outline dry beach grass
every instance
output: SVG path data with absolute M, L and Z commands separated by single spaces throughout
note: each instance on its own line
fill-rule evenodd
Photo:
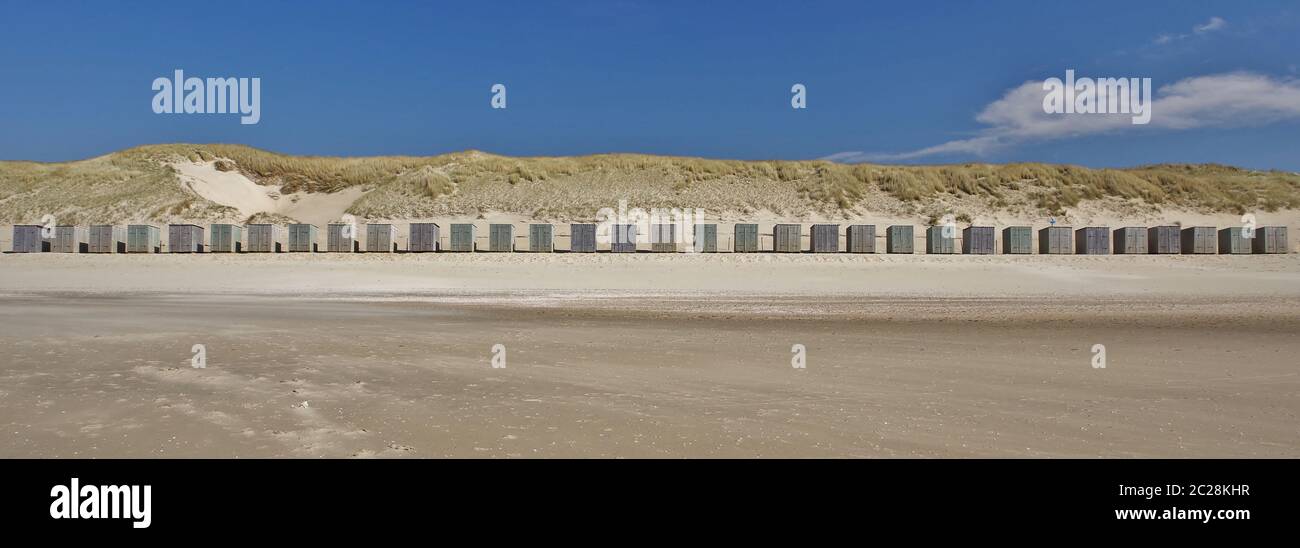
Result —
M 1021 216 L 1063 215 L 1090 202 L 1114 199 L 1149 210 L 1168 207 L 1210 213 L 1268 212 L 1300 208 L 1300 174 L 1273 171 L 1254 171 L 1215 165 L 1162 165 L 1122 169 L 1091 169 L 1074 166 L 1039 164 L 919 166 L 847 165 L 824 161 L 744 161 L 620 154 L 573 157 L 512 158 L 472 151 L 425 157 L 342 158 L 284 155 L 243 146 L 174 144 L 138 147 L 97 158 L 66 163 L 0 162 L 0 218 L 12 223 L 32 222 L 47 214 L 78 224 L 132 220 L 246 221 L 234 210 L 181 187 L 174 165 L 178 162 L 207 163 L 221 171 L 238 173 L 257 184 L 277 187 L 282 194 L 328 194 L 353 189 L 363 190 L 344 209 L 363 218 L 404 219 L 501 213 L 538 219 L 590 219 L 598 209 L 626 200 L 636 207 L 692 208 L 727 214 L 768 211 L 793 219 L 812 215 L 850 217 L 875 212 L 932 219 L 949 212 L 961 218 L 1002 211 Z
M 292 254 L 101 255 L 0 254 L 0 427 L 0 457 L 1299 457 L 1300 384 L 1294 358 L 1300 348 L 1300 255 L 1144 256 L 749 254 Z M 626 155 L 567 158 L 506 158 L 472 151 L 425 158 L 301 158 L 228 145 L 161 145 L 70 163 L 0 162 L 0 220 L 31 223 L 50 213 L 61 223 L 208 221 L 327 222 L 349 212 L 364 219 L 551 221 L 585 220 L 625 199 L 634 207 L 702 207 L 717 221 L 800 222 L 814 221 L 923 224 L 947 213 L 969 223 L 1044 225 L 1049 214 L 1079 225 L 1236 224 L 1242 212 L 1258 213 L 1261 223 L 1300 227 L 1300 176 L 1216 166 L 1159 166 L 1110 171 L 1034 164 L 912 167 L 799 162 L 746 162 Z M 790 367 L 795 343 L 807 347 L 807 369 Z M 189 367 L 194 344 L 206 346 L 207 368 Z M 496 343 L 509 349 L 506 369 L 490 366 Z M 1107 347 L 1107 368 L 1092 367 L 1096 343 Z

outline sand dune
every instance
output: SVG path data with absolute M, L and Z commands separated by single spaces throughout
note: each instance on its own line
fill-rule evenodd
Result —
M 319 193 L 305 192 L 282 194 L 280 185 L 259 185 L 238 171 L 220 171 L 214 162 L 177 162 L 170 165 L 177 170 L 180 184 L 207 200 L 217 204 L 236 208 L 241 218 L 245 219 L 259 213 L 287 216 L 303 222 L 323 226 L 329 222 L 339 220 L 349 207 L 369 190 L 363 187 L 352 187 L 331 193 Z
M 97 255 L 0 254 L 0 427 L 4 457 L 1299 457 L 1300 378 L 1294 359 L 1300 348 L 1300 254 L 1225 256 L 1085 256 L 772 254 L 298 254 Z M 1236 206 L 1262 204 L 1258 222 L 1300 228 L 1300 213 L 1288 205 L 1293 176 L 1202 165 L 1111 171 L 1039 165 L 908 168 L 617 156 L 574 159 L 508 159 L 471 153 L 427 158 L 328 159 L 279 156 L 242 147 L 200 147 L 191 161 L 174 163 L 178 178 L 155 161 L 187 157 L 179 144 L 66 166 L 0 164 L 15 192 L 0 201 L 0 210 L 13 218 L 52 208 L 78 224 L 126 219 L 236 221 L 262 212 L 322 225 L 349 210 L 408 221 L 567 221 L 625 196 L 642 206 L 706 203 L 716 221 L 924 224 L 937 212 L 969 212 L 969 224 L 1045 226 L 1048 206 L 1066 205 L 1063 224 L 1123 226 L 1173 223 L 1233 226 L 1241 221 Z M 217 169 L 215 150 L 242 161 L 239 171 Z M 194 345 L 204 345 L 207 368 L 190 367 Z M 795 344 L 807 350 L 805 370 L 790 366 Z M 506 348 L 506 368 L 492 367 L 497 344 Z M 1096 344 L 1106 348 L 1106 368 L 1095 367 Z M 1166 200 L 1159 207 L 1125 193 Z

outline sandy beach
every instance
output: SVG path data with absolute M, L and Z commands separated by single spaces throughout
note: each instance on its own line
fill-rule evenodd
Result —
M 1297 457 L 1300 385 L 1294 358 L 1300 347 L 1300 256 L 1186 257 L 638 255 L 114 255 L 0 255 L 0 427 L 5 457 Z M 806 369 L 791 367 L 792 345 L 806 348 Z M 195 344 L 205 347 L 206 368 L 190 367 Z M 1092 367 L 1097 343 L 1106 348 L 1106 368 Z M 496 344 L 505 346 L 505 368 L 492 367 Z

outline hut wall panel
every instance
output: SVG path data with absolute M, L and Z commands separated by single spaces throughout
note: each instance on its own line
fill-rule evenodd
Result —
M 911 225 L 894 225 L 887 228 L 886 233 L 886 252 L 892 254 L 910 254 L 914 253 L 914 227 Z
M 1039 254 L 1072 254 L 1073 247 L 1071 227 L 1046 227 L 1039 230 Z
M 451 225 L 449 245 L 449 251 L 454 252 L 471 252 L 475 251 L 475 225 L 468 223 L 455 223 Z
M 489 224 L 489 252 L 513 252 L 514 248 L 514 226 L 511 224 Z
M 1003 244 L 1002 246 L 1004 254 L 1033 254 L 1033 232 L 1031 227 L 1025 226 L 1015 226 L 1004 228 L 1002 232 Z
M 308 224 L 298 223 L 288 225 L 288 240 L 287 251 L 292 253 L 297 252 L 313 253 L 318 251 L 318 227 Z
M 812 252 L 817 253 L 835 253 L 839 252 L 839 224 L 814 224 L 811 229 L 811 238 L 810 247 Z
M 56 226 L 54 232 L 54 236 L 50 243 L 50 251 L 57 253 L 84 253 L 88 251 L 87 234 L 85 228 L 74 226 Z
M 12 251 L 16 253 L 36 253 L 43 252 L 48 244 L 41 234 L 43 226 L 37 225 L 14 225 L 13 232 Z
M 650 224 L 650 237 L 651 251 L 658 253 L 672 253 L 677 251 L 677 245 L 678 241 L 677 234 L 677 225 L 672 223 Z
M 1287 227 L 1270 226 L 1270 227 L 1258 227 L 1252 242 L 1252 252 L 1259 254 L 1282 254 L 1288 252 Z
M 360 247 L 357 232 L 357 226 L 350 224 L 335 223 L 327 225 L 327 242 L 326 251 L 329 253 L 350 253 L 358 251 Z
M 1144 227 L 1126 227 L 1117 229 L 1113 233 L 1113 254 L 1147 254 L 1149 249 L 1148 240 L 1148 229 Z
M 596 235 L 597 225 L 593 224 L 579 223 L 570 224 L 570 252 L 588 253 L 592 253 L 596 252 L 597 241 Z
M 695 252 L 706 253 L 715 253 L 718 251 L 717 224 L 695 224 L 693 227 L 691 246 Z
M 1180 228 L 1176 226 L 1159 226 L 1148 229 L 1147 245 L 1149 254 L 1181 254 L 1181 239 Z
M 248 252 L 265 253 L 278 253 L 282 251 L 282 247 L 283 239 L 281 230 L 279 226 L 272 224 L 251 224 L 246 226 L 248 240 L 248 244 L 247 248 Z
M 929 226 L 926 231 L 926 254 L 951 254 L 955 253 L 955 237 L 945 236 L 943 233 L 945 227 L 939 226 Z
M 127 228 L 127 253 L 161 253 L 161 232 L 159 228 L 151 225 L 129 225 Z
M 1252 251 L 1252 238 L 1245 238 L 1245 229 L 1242 227 L 1230 227 L 1219 230 L 1218 235 L 1218 252 L 1221 254 L 1250 254 Z
M 759 241 L 758 224 L 753 224 L 746 223 L 742 224 L 735 224 L 733 231 L 733 252 L 740 253 L 755 253 L 760 251 Z
M 89 253 L 126 253 L 126 231 L 125 227 L 113 225 L 91 225 L 88 231 Z
M 529 251 L 535 253 L 551 253 L 554 249 L 554 230 L 552 225 L 548 224 L 531 224 L 529 227 Z
M 962 246 L 962 253 L 967 254 L 994 254 L 996 249 L 996 239 L 994 227 L 976 226 L 972 226 L 963 229 Z
M 1181 235 L 1181 250 L 1183 254 L 1215 254 L 1217 251 L 1217 236 L 1215 227 L 1190 227 L 1182 229 Z
M 1111 249 L 1109 228 L 1105 227 L 1085 227 L 1075 230 L 1075 250 L 1076 254 L 1087 255 L 1104 255 L 1109 254 Z
M 410 223 L 408 227 L 408 252 L 418 253 L 435 252 L 439 250 L 440 236 L 440 226 L 435 223 Z
M 780 253 L 797 253 L 801 252 L 801 225 L 795 224 L 778 224 L 774 226 L 774 251 Z
M 852 225 L 846 228 L 846 251 L 849 253 L 875 253 L 876 241 L 876 234 L 875 225 Z
M 243 227 L 239 225 L 229 224 L 212 224 L 209 228 L 209 245 L 207 251 L 218 253 L 237 253 L 244 251 L 243 238 Z
M 610 227 L 611 232 L 610 236 L 611 240 L 611 252 L 618 253 L 636 253 L 637 229 L 637 225 L 633 224 L 615 224 Z
M 203 228 L 195 225 L 183 224 L 173 224 L 169 226 L 168 249 L 169 253 L 199 253 L 203 251 L 204 232 Z
M 373 223 L 366 226 L 366 252 L 371 253 L 392 253 L 396 251 L 398 232 L 396 225 L 385 223 Z

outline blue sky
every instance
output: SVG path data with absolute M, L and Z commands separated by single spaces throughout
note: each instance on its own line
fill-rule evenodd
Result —
M 81 2 L 0 0 L 0 159 L 63 160 L 88 157 L 140 144 L 168 142 L 236 142 L 287 153 L 328 155 L 433 154 L 472 148 L 514 156 L 630 152 L 749 159 L 882 158 L 911 163 L 1040 161 L 1116 167 L 1161 162 L 1209 162 L 1300 171 L 1300 73 L 1300 4 L 1290 1 L 1213 2 L 1202 0 L 1131 2 L 956 1 L 946 2 L 693 1 L 447 2 Z M 1179 117 L 1150 125 L 1046 135 L 982 123 L 977 116 L 1026 82 L 1064 76 L 1066 68 L 1085 76 L 1150 77 L 1157 88 L 1183 82 L 1191 95 L 1169 104 Z M 192 77 L 261 77 L 261 122 L 242 126 L 236 116 L 154 114 L 150 82 L 179 68 Z M 908 154 L 989 134 L 1011 135 L 1006 144 L 985 150 Z M 508 109 L 490 109 L 490 87 L 497 82 L 507 85 Z M 808 109 L 790 109 L 790 86 L 806 84 Z

